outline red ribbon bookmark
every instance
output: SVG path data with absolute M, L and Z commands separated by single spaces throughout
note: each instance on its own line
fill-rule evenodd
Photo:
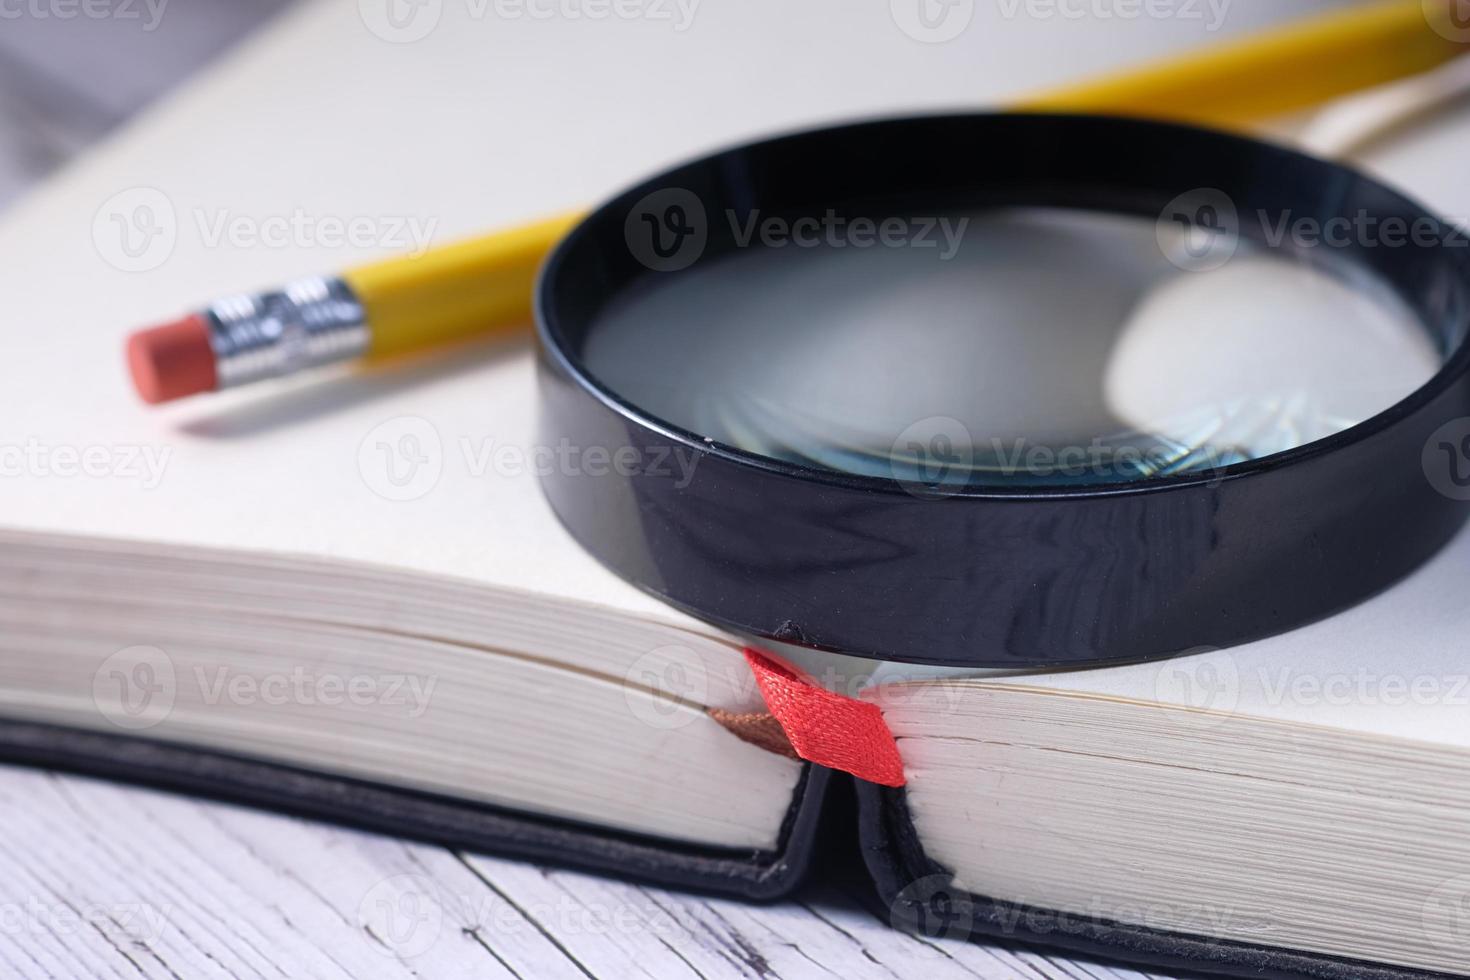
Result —
M 747 647 L 744 653 L 771 714 L 779 722 L 796 753 L 805 760 L 885 786 L 902 786 L 905 782 L 903 768 L 895 740 L 876 705 L 832 692 L 815 684 L 763 652 Z

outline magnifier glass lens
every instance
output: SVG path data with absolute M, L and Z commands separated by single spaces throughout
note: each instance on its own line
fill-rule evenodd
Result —
M 1331 259 L 1331 249 L 1270 249 L 1239 239 L 1124 215 L 1050 208 L 1009 209 L 857 221 L 819 215 L 801 224 L 756 216 L 709 215 L 709 221 L 731 221 L 742 246 L 675 272 L 652 273 L 612 300 L 588 334 L 582 356 L 592 374 L 626 399 L 674 426 L 753 453 L 841 472 L 941 485 L 1090 485 L 1201 471 L 1290 449 L 1361 422 L 1411 393 L 1439 369 L 1443 358 L 1428 333 L 1388 287 Z

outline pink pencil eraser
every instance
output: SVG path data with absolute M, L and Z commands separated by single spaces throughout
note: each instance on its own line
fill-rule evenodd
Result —
M 158 404 L 216 389 L 218 381 L 215 354 L 211 344 L 209 328 L 203 316 L 195 314 L 175 322 L 137 332 L 127 339 L 127 356 L 131 375 L 138 394 L 147 404 Z

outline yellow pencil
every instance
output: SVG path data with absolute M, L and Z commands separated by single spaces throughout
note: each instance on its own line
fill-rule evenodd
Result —
M 387 357 L 493 331 L 519 328 L 529 321 L 534 277 L 541 260 L 581 215 L 569 213 L 433 250 L 414 258 L 392 259 L 341 274 L 303 280 L 274 291 L 226 299 L 181 320 L 134 334 L 128 341 L 129 364 L 139 395 L 154 404 L 352 359 Z M 1313 18 L 1116 75 L 1072 85 L 1019 100 L 1014 109 L 1126 114 L 1233 127 L 1311 106 L 1340 95 L 1428 70 L 1467 50 L 1457 40 L 1451 0 L 1386 0 Z
M 1018 101 L 1016 109 L 1127 114 L 1232 128 L 1317 105 L 1333 98 L 1435 68 L 1470 48 L 1454 39 L 1467 33 L 1453 21 L 1454 0 L 1388 0 L 1306 19 L 1238 40 L 1164 60 L 1120 75 L 1057 88 Z

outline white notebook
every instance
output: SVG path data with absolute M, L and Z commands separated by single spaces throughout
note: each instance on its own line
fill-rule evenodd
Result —
M 902 34 L 881 8 L 843 50 L 804 58 L 837 5 L 702 6 L 674 44 L 670 22 L 622 22 L 615 54 L 590 23 L 486 20 L 452 3 L 430 36 L 403 44 L 374 34 L 352 4 L 309 4 L 12 211 L 0 225 L 7 314 L 0 400 L 0 715 L 196 744 L 694 844 L 769 848 L 781 833 L 800 765 L 734 737 L 705 711 L 760 708 L 734 638 L 666 607 L 605 571 L 563 532 L 541 497 L 531 463 L 534 375 L 525 341 L 464 347 L 386 373 L 315 376 L 150 411 L 131 395 L 120 354 L 125 331 L 213 298 L 595 200 L 656 166 L 754 133 L 856 114 L 965 105 L 1205 36 L 1186 24 L 1145 24 L 1122 45 L 1097 41 L 1088 64 L 1051 65 L 978 39 L 968 47 L 924 44 Z M 953 672 L 883 667 L 865 695 L 883 705 L 905 763 L 910 805 L 926 849 L 970 891 L 1038 906 L 1141 917 L 1157 928 L 1440 969 L 1466 969 L 1455 877 L 1470 857 L 1470 691 L 1461 654 L 1470 614 L 1461 598 L 1470 538 L 1463 536 L 1413 579 L 1337 618 L 1232 651 L 1161 664 L 1028 676 L 957 677 Z M 1470 211 L 1458 148 L 1470 118 L 1376 149 L 1365 162 L 1451 216 Z M 167 706 L 130 701 L 126 682 L 165 671 L 174 678 Z M 361 698 L 311 687 L 323 674 L 369 678 Z M 863 674 L 871 665 L 786 651 L 804 662 Z M 973 71 L 977 45 L 1011 70 Z M 1234 31 L 1273 16 L 1265 7 L 1230 21 Z M 272 684 L 307 684 L 310 697 L 272 694 Z M 768 17 L 789 18 L 781 32 L 762 33 Z

